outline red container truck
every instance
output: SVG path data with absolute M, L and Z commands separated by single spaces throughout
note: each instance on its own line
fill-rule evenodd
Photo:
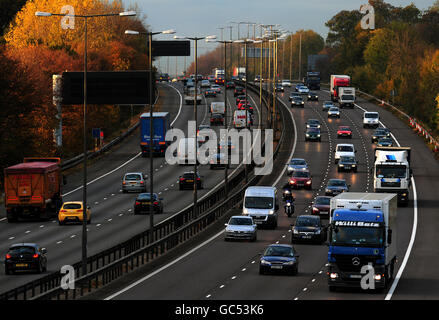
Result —
M 331 75 L 330 78 L 330 86 L 331 100 L 335 102 L 338 100 L 339 96 L 339 92 L 338 88 L 341 87 L 350 87 L 350 76 L 344 75 Z

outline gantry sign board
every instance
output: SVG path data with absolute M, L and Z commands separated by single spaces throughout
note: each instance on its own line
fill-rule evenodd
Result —
M 247 47 L 247 57 L 250 58 L 260 58 L 262 54 L 263 56 L 261 57 L 265 58 L 269 58 L 269 50 L 268 48 L 264 48 L 262 52 L 261 49 L 262 48 L 254 47 Z M 241 57 L 245 57 L 245 48 L 241 48 Z
M 155 90 L 152 90 L 154 97 L 149 97 L 150 92 L 149 87 L 150 83 L 149 78 L 149 71 L 104 71 L 100 72 L 87 72 L 87 104 L 140 104 L 145 105 L 155 101 Z M 84 103 L 84 96 L 83 92 L 84 86 L 84 72 L 64 72 L 62 75 L 62 105 L 78 105 Z M 153 79 L 153 86 L 155 82 Z
M 190 41 L 186 40 L 180 41 L 182 40 L 174 41 L 176 40 L 166 41 L 158 40 L 156 41 L 152 41 L 152 56 L 190 56 Z

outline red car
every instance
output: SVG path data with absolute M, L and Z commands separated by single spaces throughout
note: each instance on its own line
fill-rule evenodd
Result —
M 330 201 L 331 197 L 327 196 L 317 196 L 314 202 L 312 202 L 312 214 L 319 215 L 325 215 L 329 218 L 330 205 Z
M 307 189 L 312 189 L 312 179 L 309 171 L 297 170 L 293 171 L 291 176 L 289 179 L 289 183 L 291 187 L 297 189 L 303 187 Z
M 344 137 L 351 138 L 352 138 L 352 131 L 349 126 L 339 126 L 337 133 L 338 138 Z

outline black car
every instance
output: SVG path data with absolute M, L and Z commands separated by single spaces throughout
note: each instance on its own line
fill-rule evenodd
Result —
M 384 130 L 381 128 L 377 128 L 373 133 L 371 138 L 371 142 L 374 143 L 378 141 L 380 139 L 386 137 L 388 137 L 389 134 Z
M 326 241 L 327 237 L 327 227 L 322 225 L 321 221 L 320 216 L 314 215 L 302 215 L 298 216 L 292 228 L 292 234 L 291 243 L 295 243 L 303 241 L 310 242 L 314 242 L 321 243 Z
M 217 95 L 216 91 L 210 88 L 208 90 L 207 88 L 204 92 L 205 97 L 216 97 Z
M 291 105 L 292 107 L 297 106 L 304 108 L 304 102 L 302 98 L 303 97 L 294 97 L 291 102 Z
M 140 193 L 135 200 L 134 210 L 134 214 L 149 213 L 150 211 L 150 207 L 152 204 L 153 208 L 153 212 L 156 213 L 163 213 L 163 207 L 162 198 L 158 198 L 160 197 L 155 193 L 153 193 L 153 201 L 151 201 L 151 198 L 150 193 Z
M 308 101 L 318 101 L 319 99 L 318 95 L 314 92 L 309 92 L 308 95 Z
M 390 147 L 392 147 L 394 143 L 392 138 L 386 137 L 382 137 L 384 138 L 380 138 L 377 143 L 377 146 Z
M 307 128 L 305 134 L 305 141 L 313 140 L 317 140 L 317 141 L 321 142 L 321 132 L 319 128 L 315 127 L 309 127 L 311 128 Z
M 299 260 L 299 256 L 296 251 L 292 245 L 282 244 L 272 244 L 266 248 L 260 259 L 259 268 L 259 274 L 263 274 L 276 271 L 278 272 L 287 273 L 294 275 L 298 274 Z
M 355 157 L 349 156 L 341 156 L 339 160 L 338 165 L 337 171 L 339 172 L 346 171 L 350 171 L 357 172 L 357 159 L 356 161 Z
M 234 95 L 235 97 L 239 95 L 244 95 L 245 93 L 245 88 L 240 86 L 236 86 L 234 90 Z
M 211 116 L 210 121 L 211 125 L 223 125 L 224 123 L 224 118 L 223 114 L 217 113 L 212 113 Z
M 236 104 L 237 106 L 240 102 L 240 101 L 244 100 L 244 102 L 246 98 L 245 93 L 244 95 L 240 95 L 236 97 Z
M 349 187 L 347 184 L 345 179 L 330 179 L 325 190 L 325 195 L 332 196 L 334 196 L 343 192 L 347 192 L 349 191 Z
M 301 95 L 299 93 L 293 92 L 291 94 L 290 92 L 289 99 L 290 103 L 292 101 L 294 97 L 301 97 Z
M 194 183 L 194 179 L 198 180 L 197 181 L 197 189 L 203 189 L 202 177 L 201 177 L 198 172 L 195 176 L 193 171 L 189 171 L 191 172 L 185 172 L 179 179 L 179 189 L 182 190 L 186 188 L 187 189 L 193 189 Z
M 319 120 L 317 119 L 308 119 L 306 123 L 306 127 L 308 128 L 313 127 L 319 128 L 320 130 L 321 125 Z
M 17 271 L 32 270 L 36 271 L 38 273 L 45 272 L 47 269 L 47 259 L 46 255 L 47 251 L 45 248 L 40 248 L 37 244 L 33 243 L 21 243 L 19 244 L 13 244 L 9 249 L 5 256 L 5 274 L 8 275 Z
M 275 87 L 275 91 L 278 92 L 284 92 L 284 87 L 280 84 L 276 84 Z
M 232 81 L 228 81 L 225 86 L 226 86 L 226 89 L 230 89 L 228 88 L 234 89 L 235 87 L 235 83 Z

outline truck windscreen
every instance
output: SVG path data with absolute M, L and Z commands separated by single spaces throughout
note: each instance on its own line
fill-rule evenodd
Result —
M 381 247 L 383 244 L 384 236 L 383 238 L 384 229 L 380 227 L 379 228 L 373 227 L 351 227 L 339 226 L 332 230 L 331 245 L 348 246 L 360 246 Z
M 354 100 L 354 96 L 352 95 L 342 95 L 341 99 L 344 100 Z
M 406 170 L 407 170 L 406 166 L 398 165 L 386 166 L 388 165 L 377 165 L 376 168 L 376 177 L 379 178 L 405 178 L 406 176 Z

